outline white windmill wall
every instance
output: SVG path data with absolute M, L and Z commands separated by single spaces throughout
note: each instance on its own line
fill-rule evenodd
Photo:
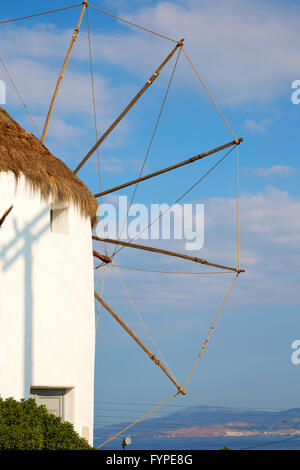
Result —
M 32 190 L 23 176 L 16 183 L 13 174 L 0 172 L 0 217 L 11 204 L 15 205 L 0 230 L 0 260 L 1 266 L 0 297 L 0 395 L 4 398 L 11 396 L 17 399 L 29 396 L 30 387 L 45 388 L 64 388 L 68 391 L 64 399 L 64 418 L 74 423 L 75 429 L 92 443 L 93 434 L 94 380 L 94 344 L 95 338 L 93 268 L 91 229 L 90 219 L 85 219 L 74 206 L 70 205 L 68 212 L 69 234 L 58 234 L 50 231 L 50 205 L 56 201 L 42 199 L 40 193 Z

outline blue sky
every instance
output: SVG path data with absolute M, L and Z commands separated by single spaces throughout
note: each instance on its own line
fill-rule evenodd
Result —
M 299 29 L 300 7 L 297 1 L 124 1 L 94 0 L 92 4 L 174 38 L 185 37 L 185 47 L 237 136 L 245 139 L 240 148 L 240 191 L 241 263 L 247 272 L 240 276 L 214 333 L 190 383 L 187 397 L 177 399 L 178 404 L 196 404 L 275 408 L 299 407 L 300 366 L 291 364 L 291 343 L 300 337 L 299 306 L 299 247 L 300 243 L 299 144 L 300 105 L 291 104 L 292 82 L 300 78 Z M 184 382 L 232 281 L 232 275 L 206 276 L 174 276 L 119 270 L 140 312 L 179 380 Z M 90 11 L 99 135 L 103 132 L 149 77 L 173 47 L 171 42 L 134 29 L 96 11 Z M 42 127 L 61 64 L 80 10 L 76 9 L 0 26 L 1 54 L 38 126 Z M 153 171 L 232 140 L 231 136 L 182 54 L 145 170 Z M 95 395 L 97 402 L 159 403 L 172 394 L 174 387 L 106 313 L 101 311 L 97 340 Z M 86 19 L 85 18 L 58 99 L 46 142 L 50 150 L 73 169 L 95 142 L 91 96 Z M 171 62 L 101 149 L 102 187 L 106 189 L 136 176 L 142 164 L 174 63 Z M 205 203 L 205 244 L 203 249 L 192 254 L 221 263 L 236 264 L 235 199 L 235 161 L 233 153 L 199 186 L 184 199 L 185 203 Z M 138 186 L 135 203 L 171 203 L 208 169 L 212 161 L 207 159 Z M 189 263 L 124 249 L 116 260 L 119 265 L 185 271 L 198 270 Z M 147 341 L 112 269 L 106 275 L 103 298 Z M 0 12 L 3 19 L 41 11 L 41 2 L 29 0 L 6 3 Z M 1 69 L 0 78 L 7 83 L 7 110 L 30 132 L 35 132 Z M 78 174 L 93 191 L 98 191 L 97 162 L 95 154 Z M 157 246 L 184 251 L 183 241 L 156 241 Z M 72 3 L 46 0 L 42 5 L 43 10 L 59 8 Z M 131 197 L 132 189 L 119 193 Z

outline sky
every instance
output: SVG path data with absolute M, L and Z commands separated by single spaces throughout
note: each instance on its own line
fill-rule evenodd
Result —
M 93 5 L 175 39 L 185 38 L 185 48 L 237 137 L 243 137 L 244 141 L 239 147 L 240 241 L 241 266 L 247 271 L 239 277 L 214 331 L 189 383 L 186 397 L 176 397 L 176 405 L 201 405 L 283 409 L 299 407 L 300 366 L 292 363 L 292 342 L 300 339 L 299 296 L 300 231 L 299 142 L 300 106 L 292 102 L 292 82 L 300 79 L 299 25 L 300 6 L 298 1 L 238 0 L 119 1 L 93 0 Z M 233 281 L 233 274 L 203 275 L 176 275 L 144 272 L 119 268 L 119 272 L 139 312 L 180 383 L 184 383 Z M 98 131 L 98 136 L 108 127 L 148 79 L 174 46 L 170 41 L 136 29 L 89 7 Z M 0 53 L 39 130 L 41 131 L 62 62 L 80 11 L 78 7 L 63 12 L 0 25 Z M 144 171 L 154 171 L 231 141 L 233 137 L 203 88 L 182 52 Z M 96 338 L 95 395 L 97 425 L 118 420 L 120 416 L 105 411 L 109 403 L 134 403 L 143 404 L 160 403 L 176 392 L 173 385 L 106 312 L 101 310 Z M 45 145 L 73 170 L 95 142 L 87 28 L 85 17 L 58 97 Z M 138 177 L 174 65 L 174 58 L 129 114 L 111 134 L 100 149 L 101 187 L 106 189 Z M 205 218 L 205 239 L 203 248 L 188 253 L 220 264 L 237 265 L 236 230 L 236 159 L 233 151 L 226 159 L 183 199 L 181 203 L 204 204 Z M 153 203 L 171 204 L 211 167 L 217 157 L 212 157 L 139 185 L 134 201 L 149 206 Z M 125 248 L 115 258 L 116 265 L 157 270 L 200 272 L 202 267 L 189 262 Z M 123 290 L 113 267 L 108 267 L 102 297 L 151 348 L 151 344 Z M 4 4 L 1 13 L 2 19 L 24 16 L 49 9 L 61 8 L 72 3 L 57 0 L 40 2 L 15 0 Z M 0 68 L 0 77 L 7 85 L 6 110 L 30 132 L 36 133 L 4 71 Z M 94 193 L 100 190 L 96 153 L 78 174 Z M 147 240 L 148 245 L 185 252 L 184 240 Z M 106 198 L 104 202 L 117 203 L 117 194 L 131 197 L 133 189 L 129 188 Z M 97 285 L 101 290 L 101 268 L 95 272 Z

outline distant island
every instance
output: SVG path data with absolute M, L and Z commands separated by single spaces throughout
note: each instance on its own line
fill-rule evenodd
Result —
M 251 410 L 234 408 L 220 407 L 197 406 L 183 409 L 164 416 L 160 418 L 153 418 L 139 423 L 129 431 L 132 436 L 141 438 L 174 437 L 210 437 L 271 436 L 288 436 L 300 434 L 300 408 L 291 409 L 280 411 Z M 97 436 L 108 437 L 119 431 L 121 427 L 131 424 L 123 421 L 121 424 L 94 428 Z

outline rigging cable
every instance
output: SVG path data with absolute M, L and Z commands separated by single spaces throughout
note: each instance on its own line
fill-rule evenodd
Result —
M 130 25 L 150 33 L 152 34 L 160 37 L 166 39 L 175 43 L 179 42 L 178 41 L 166 36 L 153 31 L 147 28 L 141 26 L 137 24 L 120 17 L 119 17 L 104 10 L 98 8 L 94 6 L 89 4 L 89 7 L 93 8 L 93 9 L 110 16 L 118 20 L 126 23 Z
M 16 93 L 23 106 L 33 125 L 39 136 L 41 137 L 41 135 L 30 113 L 23 99 L 14 82 L 12 77 L 9 72 L 2 58 L 0 56 L 0 61 Z
M 240 242 L 239 215 L 239 150 L 237 145 L 236 147 L 236 207 L 237 217 L 236 215 L 237 221 L 237 253 L 238 269 L 240 269 Z
M 108 264 L 106 264 L 103 271 L 102 281 L 101 292 L 101 297 L 102 297 L 104 285 L 105 279 L 106 274 L 108 270 Z M 98 301 L 98 307 L 96 319 L 95 332 L 96 335 L 97 331 L 100 315 L 101 304 Z M 96 289 L 97 282 L 95 283 L 95 287 Z
M 213 271 L 193 272 L 188 272 L 172 271 L 158 270 L 142 268 L 132 267 L 126 266 L 114 265 L 118 268 L 130 270 L 146 272 L 153 273 L 172 274 L 177 275 L 197 275 L 201 274 L 205 275 L 214 274 L 233 274 L 229 271 Z
M 93 72 L 92 53 L 91 39 L 90 26 L 88 10 L 88 8 L 87 7 L 86 13 L 87 21 L 88 39 L 89 53 L 90 67 L 91 83 L 92 99 L 93 109 L 94 121 L 94 125 L 96 141 L 97 143 L 98 137 L 97 121 L 96 104 L 95 95 L 94 76 Z M 100 166 L 99 147 L 97 150 L 98 171 L 99 181 L 100 191 L 102 191 L 101 177 L 100 170 Z
M 168 370 L 175 380 L 177 380 L 174 373 L 173 372 L 168 364 L 166 360 L 160 351 L 157 345 L 148 328 L 144 322 L 136 306 L 133 301 L 133 300 L 126 287 L 124 282 L 119 273 L 115 264 L 112 262 L 113 265 L 117 276 L 122 286 L 124 291 L 127 296 L 129 301 L 133 308 L 140 322 L 149 338 L 153 345 L 155 349 L 161 358 L 165 365 Z
M 222 305 L 214 322 L 206 339 L 194 364 L 185 384 L 184 390 L 189 382 L 198 362 L 202 354 L 205 349 L 214 329 L 224 307 L 228 299 L 236 281 L 239 275 L 239 272 L 235 277 L 233 282 Z M 143 420 L 151 414 L 160 408 L 174 398 L 179 395 L 180 391 L 179 391 L 167 400 L 150 411 L 126 427 L 116 434 L 112 436 L 100 445 L 96 447 L 98 449 L 103 446 L 110 441 L 114 439 L 126 431 L 139 422 Z
M 224 301 L 213 324 L 206 339 L 203 344 L 201 349 L 188 377 L 185 383 L 184 387 L 185 389 L 187 385 L 190 380 L 195 368 L 205 349 L 214 329 L 223 309 L 228 299 L 236 281 L 239 275 L 239 273 L 237 273 Z
M 0 21 L 0 24 L 3 24 L 21 20 L 35 17 L 52 13 L 59 12 L 65 10 L 71 9 L 82 5 L 82 3 L 78 3 L 80 4 L 77 4 L 65 7 L 58 9 L 48 11 L 35 14 L 27 16 Z
M 91 39 L 90 26 L 88 8 L 86 8 L 87 27 L 88 33 L 89 58 L 90 62 L 91 87 L 92 95 L 93 112 L 94 118 L 94 124 L 96 143 L 98 140 L 98 131 L 97 120 L 96 101 L 95 96 L 94 75 L 93 71 L 92 50 Z M 102 192 L 102 182 L 101 178 L 100 161 L 99 148 L 98 146 L 97 151 L 98 174 L 99 182 L 100 192 Z M 107 249 L 106 242 L 104 242 L 104 249 L 107 256 L 108 254 Z M 104 198 L 100 197 L 100 203 L 103 204 L 103 199 Z M 103 219 L 103 231 L 104 229 L 104 217 Z M 100 310 L 100 305 L 99 308 Z
M 144 415 L 132 423 L 128 426 L 123 429 L 118 433 L 112 436 L 104 442 L 95 448 L 99 449 L 100 448 L 110 441 L 114 439 L 129 429 L 133 426 L 153 413 L 160 408 L 173 399 L 177 396 L 178 396 L 180 392 L 177 392 L 177 393 L 173 395 L 165 401 L 156 407 L 154 408 L 149 412 Z
M 227 127 L 230 132 L 234 138 L 237 144 L 238 139 L 231 128 L 228 123 L 220 109 L 216 103 L 213 97 L 205 84 L 203 80 L 197 71 L 196 67 L 195 67 L 187 53 L 184 48 L 183 46 L 182 48 L 183 52 L 190 64 L 194 71 L 204 88 L 206 92 L 215 106 L 223 120 Z

